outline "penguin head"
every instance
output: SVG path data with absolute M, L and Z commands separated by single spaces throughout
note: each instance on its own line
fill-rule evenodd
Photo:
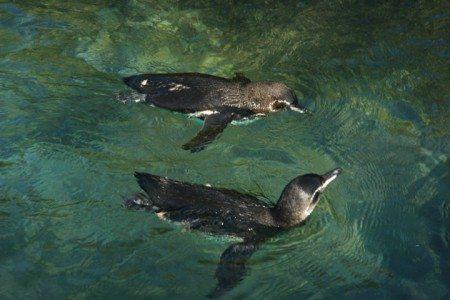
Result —
M 273 112 L 288 109 L 302 113 L 307 112 L 306 108 L 302 106 L 298 103 L 298 99 L 293 90 L 284 84 L 276 82 L 264 82 L 264 93 L 262 96 L 262 104 L 265 110 Z
M 342 172 L 342 168 L 336 168 L 322 175 L 312 174 L 306 174 L 295 178 L 285 187 L 277 203 L 273 209 L 275 219 L 281 226 L 288 227 L 296 225 L 304 221 L 311 213 L 319 202 L 321 195 L 326 187 Z

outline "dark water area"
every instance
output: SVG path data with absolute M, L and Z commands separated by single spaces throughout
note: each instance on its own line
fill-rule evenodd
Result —
M 329 186 L 307 223 L 270 239 L 250 258 L 248 275 L 226 296 L 275 299 L 300 298 L 450 298 L 449 202 L 450 62 L 450 4 L 446 1 L 277 1 L 132 1 L 0 1 L 0 298 L 203 298 L 216 284 L 214 273 L 221 253 L 233 242 L 232 238 L 202 234 L 162 220 L 143 211 L 130 211 L 122 208 L 122 197 L 140 190 L 133 177 L 134 171 L 150 172 L 175 179 L 228 188 L 256 195 L 263 201 L 274 204 L 286 183 L 302 173 L 322 173 L 338 166 L 345 172 Z M 230 125 L 206 150 L 193 154 L 180 148 L 202 127 L 195 119 L 157 108 L 115 101 L 115 93 L 128 90 L 121 81 L 122 76 L 147 72 L 199 72 L 228 77 L 240 71 L 253 80 L 282 81 L 294 89 L 301 102 L 314 112 L 309 116 L 283 111 L 247 124 Z

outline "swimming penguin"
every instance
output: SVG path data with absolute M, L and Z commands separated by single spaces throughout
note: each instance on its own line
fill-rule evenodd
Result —
M 124 206 L 128 208 L 144 209 L 156 213 L 158 217 L 174 221 L 182 222 L 190 228 L 215 234 L 223 234 L 240 237 L 243 241 L 232 245 L 225 250 L 221 256 L 216 272 L 218 284 L 210 296 L 219 296 L 236 285 L 246 273 L 246 262 L 265 240 L 283 230 L 303 224 L 319 202 L 320 196 L 328 185 L 341 173 L 341 169 L 337 168 L 322 175 L 308 174 L 296 177 L 287 184 L 276 204 L 272 206 L 263 203 L 253 196 L 248 194 L 243 194 L 233 190 L 202 185 L 186 183 L 146 173 L 134 173 L 139 185 L 146 194 L 140 193 L 128 198 L 124 199 Z
M 302 113 L 306 112 L 305 108 L 299 105 L 297 97 L 292 90 L 283 83 L 273 82 L 252 82 L 241 74 L 236 74 L 235 78 L 229 79 L 205 74 L 193 73 L 176 73 L 172 74 L 146 74 L 130 76 L 123 79 L 125 83 L 139 93 L 145 95 L 144 102 L 150 104 L 173 111 L 189 114 L 204 120 L 204 124 L 198 135 L 183 145 L 183 149 L 195 152 L 204 149 L 206 145 L 216 138 L 231 121 L 256 116 L 262 116 L 268 113 L 285 109 L 290 109 Z

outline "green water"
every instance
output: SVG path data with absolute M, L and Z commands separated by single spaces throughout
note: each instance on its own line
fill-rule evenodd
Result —
M 227 1 L 214 5 L 206 1 L 0 1 L 0 298 L 127 298 L 202 298 L 215 287 L 214 272 L 221 253 L 233 242 L 228 238 L 190 232 L 147 213 L 122 209 L 122 197 L 139 190 L 132 175 L 134 171 L 146 171 L 180 180 L 236 189 L 258 195 L 262 201 L 274 202 L 289 179 L 307 172 L 324 172 L 340 165 L 345 173 L 329 186 L 307 224 L 271 239 L 249 260 L 250 272 L 227 296 L 276 299 L 354 297 L 450 298 L 449 206 L 450 98 L 449 4 L 445 1 L 417 1 L 402 5 L 368 1 L 239 2 Z M 117 103 L 115 93 L 126 90 L 119 78 L 140 72 L 202 72 L 225 77 L 240 71 L 253 80 L 278 80 L 294 88 L 301 102 L 315 112 L 308 116 L 286 111 L 247 124 L 229 126 L 218 140 L 201 152 L 194 154 L 180 149 L 202 126 L 183 115 L 138 104 Z

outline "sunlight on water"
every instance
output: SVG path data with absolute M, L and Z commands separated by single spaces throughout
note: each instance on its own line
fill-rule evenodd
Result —
M 307 1 L 286 3 L 234 3 L 228 0 L 219 6 L 205 1 L 149 1 L 137 0 L 112 5 L 109 1 L 33 1 L 0 2 L 0 266 L 0 294 L 1 298 L 120 297 L 204 297 L 215 285 L 214 271 L 222 251 L 230 245 L 231 239 L 187 231 L 144 212 L 128 211 L 122 207 L 122 197 L 139 190 L 133 176 L 134 171 L 146 171 L 180 180 L 229 188 L 259 196 L 262 201 L 275 202 L 289 179 L 309 172 L 322 173 L 340 165 L 345 172 L 326 191 L 306 225 L 286 231 L 267 242 L 251 257 L 249 274 L 228 295 L 235 297 L 267 298 L 312 297 L 371 297 L 446 298 L 449 294 L 449 131 L 449 74 L 448 5 L 419 1 L 404 5 L 355 2 Z M 300 100 L 314 113 L 306 115 L 286 111 L 248 122 L 230 125 L 206 150 L 195 154 L 180 149 L 202 126 L 197 119 L 130 101 L 118 102 L 117 93 L 130 93 L 120 77 L 143 72 L 200 72 L 229 77 L 240 71 L 253 80 L 282 81 L 294 89 Z

